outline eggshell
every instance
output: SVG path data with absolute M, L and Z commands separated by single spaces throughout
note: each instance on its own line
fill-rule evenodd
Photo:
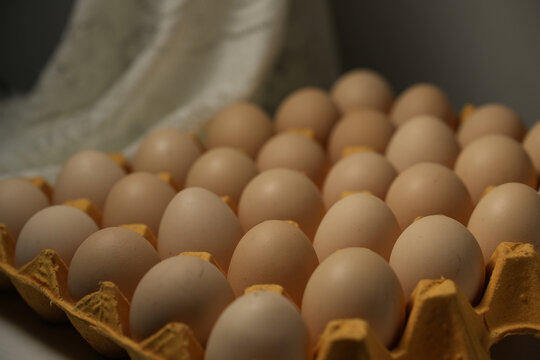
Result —
M 65 163 L 57 177 L 54 187 L 53 198 L 53 203 L 57 204 L 61 204 L 67 201 L 82 198 L 87 198 L 102 212 L 105 200 L 110 190 L 116 182 L 124 176 L 125 172 L 119 164 L 102 152 L 94 151 L 83 151 L 75 154 Z
M 466 225 L 473 208 L 472 200 L 464 184 L 454 172 L 443 165 L 432 163 L 419 163 L 408 168 L 397 177 L 389 188 L 386 198 L 386 202 L 396 216 L 402 230 L 408 226 L 419 216 L 435 215 L 440 214 L 448 216 Z
M 392 88 L 388 81 L 381 75 L 373 70 L 365 69 L 354 69 L 342 75 L 334 84 L 331 90 L 331 97 L 342 113 L 346 112 L 353 109 L 369 108 L 385 112 L 389 110 L 394 98 L 394 93 Z
M 513 139 L 502 135 L 486 135 L 472 142 L 464 148 L 456 160 L 455 169 L 456 174 L 461 178 L 467 187 L 475 204 L 479 201 L 486 187 L 499 185 L 509 182 L 520 182 L 528 185 L 536 189 L 537 183 L 536 172 L 529 156 L 520 144 Z
M 175 195 L 174 189 L 168 184 L 155 175 L 149 173 L 140 172 L 130 174 L 123 178 L 114 185 L 107 197 L 104 208 L 102 221 L 103 227 L 117 226 L 127 224 L 142 223 L 148 226 L 154 234 L 157 234 L 162 215 L 168 204 Z
M 313 245 L 320 262 L 325 259 L 337 250 L 349 247 L 364 247 L 372 250 L 388 261 L 393 246 L 401 231 L 400 227 L 394 215 L 390 209 L 381 199 L 369 194 L 352 194 L 336 202 L 326 213 L 319 226 L 314 239 Z
M 236 295 L 240 296 L 248 286 L 259 284 L 279 284 L 286 290 L 296 304 L 300 306 L 305 286 L 310 276 L 318 264 L 317 256 L 310 241 L 304 233 L 294 225 L 288 222 L 279 220 L 267 220 L 251 228 L 242 238 L 233 253 L 227 277 Z
M 204 346 L 211 330 L 218 317 L 228 304 L 234 300 L 234 294 L 225 277 L 217 267 L 198 257 L 185 255 L 172 257 L 162 261 L 150 269 L 143 277 L 135 289 L 130 308 L 130 323 L 131 335 L 138 340 L 148 337 L 170 322 L 181 322 L 186 324 L 190 327 L 198 341 Z
M 399 278 L 406 297 L 410 296 L 419 281 L 423 279 L 432 279 L 436 280 L 442 277 L 453 280 L 468 299 L 473 303 L 478 300 L 482 292 L 485 275 L 483 254 L 475 238 L 467 228 L 456 220 L 443 215 L 432 215 L 421 218 L 409 225 L 398 238 L 392 250 L 389 263 Z
M 174 128 L 163 128 L 154 131 L 147 135 L 138 149 L 133 161 L 133 167 L 134 171 L 155 173 L 162 172 L 167 172 L 171 174 L 178 186 L 183 187 L 188 172 L 191 166 L 200 155 L 201 151 L 199 145 L 191 135 L 187 133 Z
M 96 223 L 86 214 L 82 211 L 70 206 L 62 205 L 55 205 L 43 209 L 34 214 L 24 225 L 17 240 L 15 252 L 15 263 L 18 268 L 32 260 L 44 249 L 53 249 L 58 255 L 69 267 L 72 258 L 79 245 L 90 235 L 98 230 Z
M 384 153 L 387 145 L 394 131 L 394 127 L 390 122 L 388 117 L 384 113 L 373 110 L 354 110 L 344 115 L 333 129 L 330 135 L 327 149 L 329 157 L 332 163 L 336 162 L 340 159 L 345 148 L 351 146 L 366 146 L 371 148 L 378 153 Z
M 422 162 L 431 162 L 438 163 L 452 169 L 456 159 L 460 151 L 460 146 L 451 128 L 441 120 L 430 115 L 419 115 L 411 118 L 396 130 L 389 143 L 386 150 L 386 155 L 388 159 L 394 166 L 399 173 L 413 165 Z
M 535 190 L 526 185 L 518 183 L 507 183 L 496 187 L 485 195 L 479 202 L 473 212 L 468 224 L 468 228 L 476 238 L 482 250 L 485 262 L 489 261 L 498 244 L 505 241 L 530 243 L 534 245 L 536 249 L 540 251 L 540 196 Z
M 232 209 L 215 194 L 205 189 L 193 187 L 184 189 L 175 196 L 165 210 L 159 228 L 157 249 L 161 259 L 174 256 L 186 251 L 205 251 L 211 253 L 223 270 L 227 270 L 234 250 L 238 242 L 243 235 L 242 228 Z
M 530 130 L 525 137 L 523 141 L 523 147 L 527 152 L 531 159 L 535 168 L 538 180 L 540 177 L 540 122 L 537 122 Z
M 314 183 L 306 176 L 294 170 L 279 168 L 263 171 L 246 186 L 239 202 L 238 213 L 239 219 L 245 232 L 265 220 L 292 220 L 298 223 L 300 227 L 311 240 L 324 214 L 324 205 L 319 191 Z
M 268 291 L 255 291 L 238 298 L 225 309 L 218 319 L 210 335 L 205 354 L 205 360 L 248 360 L 255 359 L 266 360 L 277 359 L 284 360 L 303 359 L 307 360 L 312 358 L 310 342 L 308 331 L 300 314 L 293 304 L 281 295 Z
M 0 222 L 6 225 L 9 232 L 15 240 L 18 236 L 23 226 L 30 217 L 40 210 L 50 205 L 49 201 L 43 192 L 27 180 L 14 178 L 0 181 Z
M 86 295 L 99 290 L 100 283 L 104 281 L 112 281 L 126 297 L 129 302 L 139 281 L 148 270 L 161 260 L 156 251 L 146 239 L 134 231 L 119 227 L 111 227 L 97 231 L 84 240 L 75 253 L 72 259 L 68 274 L 68 287 L 70 295 L 75 299 L 79 299 Z
M 209 149 L 224 146 L 237 148 L 247 153 L 251 158 L 255 158 L 260 148 L 266 140 L 272 136 L 274 132 L 274 127 L 268 114 L 255 104 L 247 102 L 237 102 L 227 107 L 217 114 L 207 127 L 206 138 L 206 145 Z
M 186 187 L 201 187 L 211 191 L 220 196 L 228 196 L 237 204 L 244 188 L 251 179 L 259 173 L 255 163 L 248 155 L 241 151 L 233 148 L 225 147 L 211 149 L 198 158 L 189 171 L 186 181 Z
M 385 345 L 390 345 L 400 332 L 405 316 L 405 299 L 397 276 L 384 259 L 369 249 L 363 248 L 347 248 L 335 252 L 323 261 L 314 272 L 307 284 L 302 303 L 301 312 L 309 330 L 312 341 L 316 342 L 328 322 L 335 319 L 356 318 L 362 318 L 366 320 L 374 332 Z
M 297 90 L 288 95 L 281 103 L 276 111 L 275 118 L 275 127 L 278 132 L 293 128 L 308 128 L 313 130 L 317 140 L 324 144 L 333 126 L 337 121 L 339 117 L 338 109 L 330 97 L 324 90 L 313 87 L 305 87 Z

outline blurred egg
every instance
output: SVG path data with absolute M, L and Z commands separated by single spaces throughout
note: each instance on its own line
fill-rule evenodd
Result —
M 529 131 L 525 137 L 523 141 L 523 147 L 527 152 L 531 159 L 536 170 L 537 176 L 540 180 L 540 122 L 537 122 Z
M 498 185 L 509 182 L 520 182 L 528 185 L 536 189 L 537 183 L 536 172 L 530 158 L 519 142 L 513 139 L 502 135 L 487 135 L 472 142 L 464 148 L 456 160 L 455 169 L 456 174 L 461 178 L 467 187 L 475 205 L 479 201 L 486 187 Z
M 357 146 L 364 146 L 369 147 L 379 153 L 384 153 L 387 145 L 394 131 L 394 127 L 390 122 L 388 117 L 384 113 L 373 110 L 354 110 L 344 115 L 332 130 L 329 138 L 327 151 L 330 159 L 333 164 L 341 158 L 343 151 L 346 147 Z
M 394 213 L 402 229 L 406 228 L 419 216 L 435 215 L 440 214 L 448 216 L 466 225 L 473 208 L 471 197 L 462 181 L 453 171 L 442 165 L 433 163 L 419 163 L 408 168 L 397 177 L 389 188 L 385 201 Z
M 302 303 L 301 312 L 309 330 L 312 340 L 315 344 L 329 321 L 337 319 L 356 318 L 364 318 L 383 344 L 389 346 L 400 332 L 405 316 L 405 302 L 403 292 L 397 276 L 384 259 L 369 249 L 363 248 L 347 248 L 335 252 L 323 261 L 314 272 L 307 284 Z
M 238 220 L 233 212 L 225 202 L 215 194 L 203 188 L 194 187 L 184 189 L 175 196 L 166 208 L 159 227 L 158 244 L 157 248 L 161 259 L 171 257 L 187 251 L 205 251 L 211 253 L 222 268 L 227 271 L 232 254 L 238 242 L 243 235 L 242 229 Z
M 321 185 L 325 175 L 327 163 L 326 154 L 324 150 L 319 143 L 307 137 L 297 133 L 285 132 L 278 134 L 271 138 L 264 144 L 259 153 L 257 159 L 257 166 L 262 171 L 268 170 L 274 168 L 288 168 L 298 170 L 302 172 L 306 175 L 317 185 Z
M 404 230 L 397 240 L 392 251 L 389 262 L 399 278 L 406 297 L 410 296 L 419 281 L 423 279 L 432 279 L 436 280 L 442 277 L 453 280 L 470 302 L 474 303 L 482 293 L 485 274 L 483 257 L 479 246 L 473 235 L 465 226 L 453 219 L 443 215 L 430 215 L 422 218 L 414 222 Z
M 171 174 L 178 186 L 183 187 L 189 169 L 201 153 L 200 145 L 197 142 L 190 134 L 173 128 L 163 128 L 154 131 L 147 135 L 138 149 L 133 161 L 133 167 L 134 171 L 155 173 L 162 172 L 167 172 Z
M 325 180 L 322 190 L 322 194 L 325 205 L 327 209 L 340 199 L 344 192 L 353 191 L 368 191 L 379 198 L 384 199 L 388 189 L 396 176 L 397 172 L 390 162 L 383 155 L 370 151 L 362 151 L 347 156 L 339 160 L 330 170 Z
M 301 304 L 304 289 L 310 276 L 318 264 L 317 256 L 310 241 L 304 233 L 294 225 L 288 222 L 279 220 L 267 220 L 253 227 L 242 237 L 235 250 L 232 257 L 227 277 L 236 295 L 240 296 L 248 286 L 259 284 L 277 284 L 281 285 L 297 305 Z
M 387 147 L 386 154 L 387 158 L 394 166 L 399 173 L 407 168 L 417 163 L 424 162 L 431 162 L 438 163 L 452 169 L 456 159 L 460 151 L 460 147 L 452 130 L 448 125 L 439 119 L 430 115 L 419 115 L 411 118 L 396 130 Z
M 311 346 L 308 331 L 303 320 L 295 306 L 282 295 L 268 291 L 254 291 L 238 298 L 227 307 L 220 316 L 211 332 L 205 352 L 205 360 L 271 360 L 275 359 L 286 360 L 305 360 L 312 359 Z
M 240 200 L 238 210 L 239 219 L 245 231 L 265 220 L 292 220 L 296 222 L 308 237 L 312 239 L 324 214 L 324 205 L 319 191 L 314 183 L 306 176 L 294 170 L 278 168 L 265 171 L 256 176 L 245 188 Z
M 489 261 L 498 244 L 502 242 L 521 242 L 533 244 L 537 250 L 540 250 L 540 196 L 535 190 L 526 185 L 518 183 L 508 183 L 498 186 L 487 193 L 479 202 L 473 212 L 468 224 L 468 228 L 476 238 L 482 250 L 485 262 Z
M 53 249 L 69 268 L 73 256 L 80 244 L 89 236 L 98 230 L 98 227 L 91 217 L 82 211 L 73 207 L 64 205 L 55 205 L 43 209 L 34 214 L 25 224 L 22 228 L 16 243 L 15 256 L 15 263 L 17 267 L 21 267 L 35 258 L 44 249 Z
M 119 227 L 111 227 L 97 231 L 84 240 L 75 253 L 72 259 L 68 274 L 68 287 L 70 295 L 77 300 L 88 294 L 97 291 L 101 282 L 110 281 L 114 283 L 130 302 L 134 291 L 139 281 L 148 270 L 160 261 L 158 254 L 151 244 L 142 236 L 131 230 Z
M 221 313 L 234 299 L 234 294 L 228 282 L 220 270 L 210 263 L 198 257 L 184 255 L 172 257 L 162 261 L 150 269 L 143 277 L 137 286 L 133 295 L 129 314 L 131 334 L 136 340 L 141 340 L 153 334 L 170 322 L 180 322 L 188 325 L 193 332 L 197 340 L 204 346 L 215 322 Z
M 141 223 L 147 225 L 153 234 L 157 234 L 160 220 L 165 209 L 175 194 L 174 190 L 170 185 L 154 174 L 140 172 L 127 175 L 115 184 L 107 197 L 104 208 L 102 221 L 103 227 L 119 226 L 120 225 Z
M 220 147 L 211 149 L 198 158 L 189 171 L 186 181 L 186 187 L 201 187 L 211 191 L 220 196 L 228 196 L 237 204 L 244 188 L 251 179 L 259 173 L 255 162 L 248 155 L 241 151 L 233 148 L 225 147 Z
M 381 75 L 374 71 L 366 69 L 354 69 L 342 75 L 334 84 L 331 91 L 331 96 L 334 101 L 342 113 L 346 112 L 353 109 L 370 108 L 384 112 L 388 111 L 394 98 L 394 93 L 392 88 L 388 81 Z
M 325 143 L 328 135 L 339 117 L 338 109 L 328 94 L 324 91 L 318 88 L 312 87 L 306 87 L 295 91 L 288 95 L 281 103 L 276 111 L 275 118 L 275 127 L 278 132 L 284 131 L 288 129 L 297 129 L 308 128 L 314 131 L 316 139 L 323 144 Z
M 253 103 L 245 102 L 237 102 L 227 107 L 217 114 L 215 118 L 210 123 L 207 129 L 206 140 L 206 144 L 209 149 L 224 146 L 236 148 L 246 152 L 251 158 L 255 158 L 259 150 L 265 141 L 273 135 L 274 131 L 273 125 L 269 116 L 259 107 Z
M 11 236 L 16 240 L 19 235 L 19 233 L 23 226 L 30 217 L 40 210 L 50 205 L 49 201 L 44 193 L 38 188 L 30 182 L 26 180 L 13 178 L 0 181 L 0 222 L 5 224 Z

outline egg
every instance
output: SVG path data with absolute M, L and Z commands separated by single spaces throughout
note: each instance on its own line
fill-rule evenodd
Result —
M 96 151 L 83 151 L 75 154 L 65 163 L 57 177 L 54 187 L 53 198 L 53 203 L 57 204 L 61 204 L 67 201 L 82 198 L 88 198 L 98 209 L 102 211 L 104 206 L 105 200 L 110 190 L 116 182 L 124 176 L 125 172 L 120 165 L 104 153 Z
M 394 102 L 390 112 L 390 117 L 394 126 L 400 126 L 413 117 L 417 115 L 431 115 L 440 119 L 447 123 L 453 130 L 456 126 L 457 120 L 450 102 L 446 94 L 438 86 L 428 83 L 419 83 L 411 86 L 403 91 Z
M 342 113 L 346 112 L 353 109 L 369 108 L 385 112 L 389 110 L 394 98 L 394 93 L 392 88 L 388 81 L 381 75 L 373 70 L 365 69 L 353 69 L 340 77 L 334 84 L 331 90 L 331 96 L 334 101 Z
M 206 133 L 206 146 L 210 149 L 224 146 L 237 148 L 245 152 L 252 158 L 256 158 L 257 154 L 263 143 L 273 135 L 274 131 L 274 127 L 268 114 L 255 104 L 242 101 L 228 106 L 218 113 L 212 121 L 208 125 Z
M 162 128 L 152 132 L 144 138 L 135 155 L 133 161 L 133 169 L 137 172 L 148 172 L 153 173 L 166 172 L 170 173 L 178 186 L 183 187 L 189 169 L 201 153 L 200 146 L 194 138 L 189 134 L 174 128 Z
M 340 250 L 327 257 L 316 269 L 309 280 L 303 298 L 301 313 L 306 323 L 314 344 L 324 330 L 328 322 L 335 319 L 358 318 L 364 318 L 383 344 L 389 346 L 399 334 L 405 317 L 405 299 L 397 276 L 384 259 L 369 249 L 352 247 Z
M 291 302 L 281 295 L 270 291 L 254 291 L 238 298 L 225 309 L 218 319 L 210 335 L 205 353 L 205 360 L 250 360 L 254 359 L 267 360 L 277 359 L 284 360 L 307 360 L 312 358 L 311 345 L 307 328 L 299 312 Z
M 411 118 L 396 130 L 389 143 L 386 150 L 386 155 L 388 159 L 399 172 L 417 163 L 424 162 L 431 162 L 438 163 L 452 169 L 456 159 L 460 151 L 460 146 L 451 128 L 445 123 L 439 119 L 430 115 L 418 115 Z
M 294 225 L 288 222 L 280 220 L 267 220 L 251 228 L 242 238 L 233 253 L 227 277 L 236 295 L 240 296 L 248 286 L 259 284 L 280 284 L 296 303 L 300 306 L 305 286 L 310 276 L 318 264 L 317 256 L 310 241 L 304 233 Z
M 255 162 L 248 155 L 241 151 L 230 147 L 218 147 L 209 150 L 196 160 L 192 166 L 187 176 L 186 183 L 186 187 L 201 187 L 211 191 L 220 196 L 228 196 L 237 204 L 244 188 L 251 179 L 259 173 Z
M 464 148 L 456 160 L 455 169 L 456 174 L 461 178 L 467 187 L 472 197 L 474 204 L 478 203 L 486 187 L 498 185 L 509 182 L 520 182 L 536 188 L 537 184 L 536 172 L 530 158 L 520 144 L 515 140 L 506 136 L 500 135 L 486 135 L 472 142 Z
M 44 193 L 30 182 L 26 180 L 13 178 L 0 181 L 0 222 L 5 224 L 11 236 L 16 240 L 23 226 L 29 218 L 37 212 L 49 206 L 49 201 Z
M 485 263 L 489 261 L 498 244 L 502 242 L 521 242 L 533 244 L 537 250 L 540 250 L 540 196 L 535 190 L 526 185 L 518 183 L 507 183 L 495 187 L 481 199 L 475 208 L 468 223 L 468 228 L 476 238 L 482 250 Z
M 153 334 L 170 322 L 181 322 L 188 325 L 193 332 L 197 340 L 204 346 L 215 322 L 221 313 L 234 299 L 234 294 L 228 282 L 220 270 L 210 263 L 198 257 L 182 255 L 166 259 L 153 266 L 142 278 L 136 288 L 132 299 L 129 316 L 131 335 L 137 340 L 141 340 Z
M 453 219 L 443 215 L 431 215 L 422 218 L 409 225 L 398 238 L 392 250 L 389 263 L 399 278 L 406 297 L 410 296 L 419 281 L 423 279 L 438 279 L 442 277 L 453 280 L 470 302 L 474 303 L 482 294 L 485 275 L 483 254 L 475 238 L 464 225 Z
M 221 200 L 217 195 L 203 188 L 191 187 L 183 190 L 174 197 L 165 210 L 159 226 L 158 243 L 157 250 L 162 259 L 180 254 L 187 251 L 205 251 L 211 253 L 221 267 L 227 272 L 232 254 L 238 242 L 244 234 L 241 226 L 236 216 L 226 203 Z
M 257 159 L 257 166 L 262 171 L 280 167 L 294 169 L 302 172 L 310 178 L 316 185 L 321 185 L 327 170 L 327 161 L 325 151 L 319 143 L 307 137 L 297 133 L 284 132 L 278 134 L 271 138 L 264 144 L 259 153 Z
M 335 203 L 326 213 L 319 226 L 314 239 L 313 246 L 321 262 L 337 250 L 350 247 L 363 247 L 371 249 L 388 261 L 394 243 L 400 234 L 401 230 L 396 218 L 388 206 L 380 199 L 372 195 L 360 193 L 349 195 Z
M 387 145 L 394 131 L 394 126 L 390 123 L 389 119 L 384 113 L 373 110 L 356 110 L 345 114 L 333 129 L 330 135 L 327 149 L 329 157 L 332 163 L 337 162 L 341 157 L 345 148 L 353 146 L 364 146 L 369 147 L 379 153 L 384 153 Z
M 398 175 L 390 187 L 386 197 L 386 202 L 396 216 L 402 230 L 408 226 L 419 216 L 435 215 L 440 214 L 448 216 L 466 225 L 473 208 L 472 200 L 465 185 L 453 171 L 442 165 L 433 163 L 420 163 L 410 167 Z
M 325 179 L 322 191 L 323 200 L 327 209 L 340 199 L 344 192 L 355 191 L 367 191 L 383 200 L 391 184 L 397 175 L 397 172 L 394 167 L 383 155 L 369 151 L 361 151 L 347 156 L 339 160 L 330 170 Z
M 483 105 L 477 108 L 471 113 L 461 125 L 457 133 L 457 138 L 463 148 L 476 139 L 489 134 L 499 134 L 508 136 L 518 141 L 521 141 L 526 131 L 525 127 L 519 115 L 512 109 L 504 105 L 495 103 Z
M 324 205 L 319 191 L 314 183 L 306 176 L 294 170 L 279 168 L 263 171 L 258 175 L 246 186 L 239 202 L 238 213 L 239 219 L 245 232 L 265 220 L 292 220 L 296 222 L 308 237 L 312 239 L 319 224 L 324 214 Z
M 160 221 L 163 213 L 168 204 L 175 195 L 175 191 L 170 185 L 154 174 L 141 172 L 136 172 L 126 176 L 116 183 L 110 191 L 105 203 L 102 220 L 103 227 L 120 226 L 118 225 L 141 223 L 147 225 L 153 234 L 157 234 Z
M 64 205 L 53 205 L 45 208 L 35 213 L 25 224 L 22 228 L 16 243 L 15 254 L 15 263 L 17 267 L 21 267 L 35 258 L 44 249 L 53 249 L 69 268 L 73 256 L 80 244 L 90 235 L 98 230 L 98 227 L 91 217 L 82 211 L 73 207 Z
M 309 87 L 296 90 L 287 96 L 280 104 L 275 115 L 275 127 L 278 132 L 293 128 L 309 128 L 313 131 L 317 140 L 323 144 L 325 143 L 329 133 L 333 126 L 337 121 L 339 117 L 338 109 L 330 97 L 324 90 L 313 87 Z
M 526 151 L 530 157 L 536 170 L 537 176 L 540 180 L 540 122 L 537 122 L 530 130 L 525 137 L 523 141 L 523 146 Z

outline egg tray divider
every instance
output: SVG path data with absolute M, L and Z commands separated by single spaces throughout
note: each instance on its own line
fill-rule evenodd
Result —
M 489 280 L 480 303 L 474 309 L 452 280 L 421 280 L 415 289 L 408 311 L 408 319 L 397 345 L 389 352 L 363 319 L 349 319 L 330 321 L 315 348 L 315 360 L 362 359 L 369 360 L 448 359 L 489 359 L 489 347 L 508 335 L 531 334 L 540 338 L 540 257 L 531 244 L 511 243 L 501 243 L 488 264 L 486 276 Z M 0 224 L 0 288 L 7 288 L 12 284 L 27 304 L 43 318 L 52 322 L 64 322 L 67 318 L 87 342 L 100 353 L 109 357 L 129 356 L 136 360 L 165 359 L 203 359 L 204 351 L 187 325 L 180 323 L 170 323 L 151 336 L 138 343 L 129 336 L 129 302 L 112 282 L 103 282 L 99 290 L 74 303 L 67 291 L 67 266 L 52 249 L 43 250 L 34 260 L 17 270 L 13 264 L 15 243 L 4 226 Z M 211 256 L 207 253 L 207 260 L 212 261 Z

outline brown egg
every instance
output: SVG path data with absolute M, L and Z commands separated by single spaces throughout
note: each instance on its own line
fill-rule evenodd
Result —
M 72 156 L 64 165 L 57 178 L 54 186 L 53 199 L 53 203 L 57 204 L 61 204 L 66 201 L 81 198 L 88 198 L 98 209 L 102 210 L 107 196 L 110 190 L 115 183 L 126 174 L 119 164 L 105 154 L 97 151 L 82 151 Z
M 160 224 L 157 249 L 161 259 L 174 256 L 186 251 L 205 251 L 211 253 L 222 268 L 227 271 L 232 254 L 238 242 L 244 234 L 237 218 L 230 207 L 215 194 L 203 188 L 191 187 L 183 190 L 174 197 L 165 211 Z
M 307 87 L 295 91 L 286 97 L 279 106 L 275 115 L 275 127 L 278 132 L 293 128 L 308 128 L 313 130 L 317 140 L 324 144 L 333 126 L 337 121 L 339 117 L 339 113 L 337 107 L 326 92 L 318 88 L 312 87 Z
M 350 247 L 363 247 L 368 248 L 388 260 L 393 246 L 401 231 L 400 227 L 394 215 L 388 206 L 380 199 L 372 195 L 359 193 L 347 196 L 334 204 L 325 215 L 320 224 L 314 239 L 313 245 L 320 261 L 322 261 L 337 250 Z
M 312 341 L 316 342 L 330 320 L 350 318 L 364 318 L 383 344 L 389 346 L 399 333 L 405 317 L 405 302 L 403 293 L 397 276 L 384 259 L 369 249 L 363 248 L 345 248 L 334 253 L 324 260 L 314 272 L 307 284 L 301 308 L 301 312 L 309 330 Z
M 479 201 L 486 187 L 498 185 L 509 182 L 520 182 L 528 185 L 536 189 L 537 183 L 536 172 L 530 158 L 521 145 L 515 140 L 506 136 L 500 135 L 487 135 L 472 142 L 464 148 L 456 160 L 455 169 L 456 174 L 461 178 L 467 187 L 475 205 Z
M 190 168 L 195 161 L 201 154 L 200 146 L 190 134 L 173 128 L 163 128 L 155 131 L 146 136 L 139 148 L 133 160 L 133 170 L 139 172 L 141 171 L 154 173 L 163 172 L 167 172 L 171 174 L 175 181 L 180 187 L 184 186 L 185 179 Z
M 201 187 L 211 191 L 220 196 L 228 196 L 237 204 L 244 188 L 251 179 L 259 173 L 258 169 L 254 162 L 248 155 L 241 151 L 233 148 L 225 147 L 211 149 L 198 158 L 189 171 L 186 181 L 186 187 Z
M 282 295 L 268 291 L 254 291 L 238 298 L 227 307 L 220 316 L 211 332 L 205 352 L 205 360 L 241 360 L 264 359 L 292 359 L 305 360 L 312 359 L 312 351 L 307 327 L 295 306 Z
M 130 302 L 134 291 L 139 281 L 148 270 L 160 261 L 158 254 L 151 244 L 142 236 L 131 230 L 119 227 L 112 227 L 100 230 L 92 234 L 79 246 L 72 259 L 68 274 L 68 288 L 72 297 L 77 300 L 99 289 L 100 282 L 109 281 L 114 283 Z
M 221 313 L 234 299 L 234 294 L 224 275 L 212 264 L 198 257 L 185 255 L 172 257 L 162 261 L 153 267 L 143 276 L 134 293 L 130 309 L 130 323 L 131 335 L 137 340 L 141 340 L 153 334 L 170 322 L 181 322 L 188 325 L 199 342 L 204 346 L 215 322 Z
M 540 196 L 535 190 L 526 185 L 518 183 L 507 183 L 496 187 L 485 195 L 479 202 L 472 214 L 468 224 L 468 228 L 476 238 L 482 250 L 485 262 L 489 261 L 498 244 L 502 242 L 521 242 L 533 244 L 537 250 L 540 250 Z
M 72 258 L 79 245 L 89 236 L 98 230 L 98 226 L 87 214 L 80 210 L 70 206 L 60 205 L 55 205 L 43 209 L 37 212 L 26 222 L 21 231 L 17 240 L 15 252 L 15 263 L 17 267 L 21 267 L 35 258 L 44 249 L 53 249 L 69 268 Z
M 306 175 L 316 184 L 320 186 L 325 176 L 327 164 L 326 153 L 320 144 L 313 140 L 305 136 L 295 133 L 284 132 L 278 134 L 271 138 L 264 144 L 259 153 L 257 159 L 257 166 L 262 171 L 268 170 L 274 168 L 288 168 L 297 170 L 302 172 Z
M 245 188 L 240 200 L 238 210 L 239 218 L 245 232 L 265 220 L 292 220 L 298 223 L 300 227 L 311 240 L 324 214 L 324 205 L 319 191 L 314 183 L 306 176 L 294 170 L 278 168 L 265 171 L 256 176 Z
M 530 130 L 525 137 L 523 141 L 523 146 L 529 155 L 531 159 L 536 170 L 537 176 L 540 180 L 540 122 L 537 122 Z
M 342 113 L 355 109 L 368 108 L 378 110 L 384 112 L 388 111 L 394 98 L 394 93 L 392 87 L 386 79 L 378 73 L 374 71 L 366 69 L 354 69 L 342 75 L 334 84 L 331 91 L 331 96 L 334 101 Z
M 419 83 L 413 85 L 406 89 L 398 96 L 393 105 L 390 112 L 390 117 L 394 126 L 400 126 L 413 117 L 417 115 L 432 115 L 444 121 L 454 130 L 456 126 L 456 118 L 450 101 L 445 93 L 438 87 L 432 84 L 426 83 Z
M 237 297 L 241 295 L 248 286 L 259 284 L 278 284 L 282 286 L 296 304 L 300 306 L 307 281 L 318 264 L 317 256 L 310 241 L 304 233 L 294 225 L 288 222 L 280 220 L 267 220 L 251 228 L 239 242 L 233 254 L 227 277 Z
M 411 118 L 404 124 L 397 129 L 389 143 L 386 150 L 386 155 L 388 159 L 394 166 L 399 173 L 412 165 L 423 162 L 431 162 L 438 163 L 452 169 L 456 159 L 460 151 L 460 147 L 452 130 L 448 125 L 439 119 L 429 115 L 419 115 Z
M 463 148 L 473 141 L 485 135 L 494 134 L 506 135 L 518 141 L 521 141 L 526 131 L 525 127 L 519 115 L 513 109 L 501 104 L 486 104 L 475 109 L 466 119 L 461 125 L 457 132 L 457 136 L 459 143 Z
M 217 114 L 215 118 L 210 123 L 207 129 L 206 140 L 206 144 L 209 149 L 224 146 L 236 148 L 246 152 L 252 158 L 256 158 L 258 152 L 265 141 L 273 135 L 274 131 L 273 125 L 268 114 L 255 104 L 247 102 L 237 102 L 227 107 Z
M 5 224 L 11 236 L 16 240 L 19 235 L 20 231 L 28 219 L 38 211 L 49 206 L 49 201 L 44 193 L 38 188 L 28 181 L 23 179 L 5 179 L 0 182 L 0 222 Z
M 327 152 L 332 163 L 336 162 L 341 158 L 344 148 L 352 146 L 364 146 L 369 147 L 379 153 L 384 153 L 387 145 L 394 131 L 394 127 L 390 122 L 388 117 L 384 113 L 373 110 L 356 110 L 345 114 L 332 130 L 329 138 Z
M 466 225 L 473 208 L 472 200 L 464 184 L 453 171 L 442 165 L 433 163 L 419 163 L 405 170 L 394 180 L 387 193 L 386 202 L 394 213 L 400 225 L 402 230 L 408 226 L 419 216 L 435 215 L 440 214 L 448 216 Z
M 431 215 L 420 219 L 414 222 L 404 230 L 397 240 L 392 251 L 389 262 L 399 278 L 406 297 L 410 296 L 419 281 L 423 279 L 432 279 L 436 280 L 442 277 L 453 280 L 470 302 L 474 303 L 482 295 L 485 274 L 483 257 L 480 247 L 472 234 L 464 225 L 453 219 L 443 215 Z
M 115 184 L 107 197 L 104 208 L 102 220 L 103 227 L 120 226 L 118 225 L 141 223 L 147 225 L 154 234 L 157 234 L 160 221 L 163 213 L 168 204 L 175 195 L 175 191 L 171 186 L 154 174 L 139 172 L 127 175 Z
M 339 200 L 344 192 L 353 191 L 368 191 L 379 198 L 384 199 L 388 189 L 397 175 L 397 172 L 390 162 L 382 155 L 371 151 L 362 151 L 347 156 L 338 161 L 330 170 L 325 180 L 322 190 L 322 194 L 326 209 L 330 208 L 333 204 Z

